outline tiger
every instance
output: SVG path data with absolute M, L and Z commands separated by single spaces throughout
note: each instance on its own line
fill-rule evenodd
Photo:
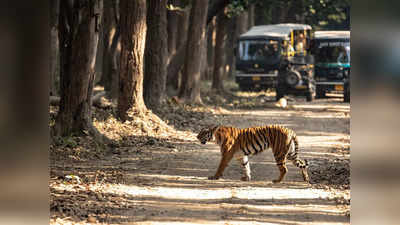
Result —
M 217 170 L 214 176 L 207 177 L 210 180 L 216 180 L 223 176 L 223 172 L 230 162 L 234 157 L 241 165 L 243 175 L 241 178 L 242 181 L 251 181 L 251 174 L 248 156 L 256 155 L 268 149 L 271 149 L 276 162 L 277 167 L 279 168 L 280 174 L 278 178 L 271 181 L 274 183 L 278 183 L 282 181 L 288 170 L 286 166 L 286 160 L 290 160 L 296 167 L 300 168 L 301 173 L 305 182 L 309 182 L 309 178 L 307 170 L 308 164 L 306 160 L 303 160 L 298 157 L 298 140 L 294 131 L 281 125 L 270 125 L 240 129 L 240 128 L 213 125 L 204 128 L 198 133 L 197 138 L 201 144 L 205 144 L 210 141 L 214 140 L 220 147 L 220 151 L 222 156 Z

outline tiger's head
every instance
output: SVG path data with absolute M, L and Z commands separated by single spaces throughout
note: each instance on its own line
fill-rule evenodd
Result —
M 219 126 L 211 126 L 204 128 L 198 133 L 197 138 L 201 143 L 201 144 L 205 144 L 213 139 L 213 135 L 215 131 L 218 127 Z

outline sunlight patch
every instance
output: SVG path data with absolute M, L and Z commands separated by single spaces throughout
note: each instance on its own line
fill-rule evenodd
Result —
M 206 190 L 200 189 L 184 188 L 162 187 L 144 187 L 124 185 L 114 185 L 104 191 L 111 193 L 115 193 L 133 196 L 147 197 L 171 199 L 194 200 L 205 200 L 228 199 L 234 198 L 243 199 L 279 199 L 283 200 L 288 199 L 314 199 L 327 198 L 330 196 L 329 192 L 319 189 L 301 189 L 279 188 L 256 188 L 252 187 L 240 188 L 233 188 L 211 189 Z

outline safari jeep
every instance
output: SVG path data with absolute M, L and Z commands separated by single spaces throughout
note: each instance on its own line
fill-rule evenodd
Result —
M 316 31 L 312 46 L 312 51 L 315 57 L 316 62 L 315 69 L 315 77 L 317 86 L 316 90 L 317 98 L 324 98 L 328 92 L 334 92 L 343 93 L 345 102 L 350 102 L 350 31 Z
M 235 79 L 241 90 L 264 89 L 272 87 L 276 89 L 276 99 L 278 100 L 285 95 L 290 94 L 306 96 L 308 101 L 311 101 L 315 96 L 314 65 L 313 56 L 309 54 L 308 50 L 310 46 L 312 31 L 311 26 L 300 24 L 277 24 L 273 25 L 268 25 L 254 26 L 247 32 L 241 35 L 238 40 L 238 46 L 236 50 L 236 70 Z

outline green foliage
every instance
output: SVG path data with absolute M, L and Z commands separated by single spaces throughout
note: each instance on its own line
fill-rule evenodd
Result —
M 228 8 L 227 13 L 228 18 L 231 18 L 240 15 L 243 11 L 247 10 L 249 3 L 253 2 L 255 0 L 232 0 L 230 4 L 226 7 Z
M 305 9 L 304 13 L 306 20 L 306 22 L 312 25 L 317 29 L 350 29 L 350 0 L 305 0 Z
M 256 8 L 258 20 L 256 18 L 256 24 L 269 24 L 273 23 L 275 14 L 275 23 L 294 22 L 301 23 L 303 17 L 303 22 L 311 25 L 317 29 L 350 29 L 350 0 L 289 0 L 285 1 L 277 0 L 248 0 L 252 3 L 256 3 Z M 282 11 L 286 11 L 287 15 L 285 15 L 281 18 Z
M 180 11 L 184 10 L 184 8 L 190 5 L 191 5 L 191 0 L 176 0 L 174 1 L 168 1 L 168 3 L 166 7 L 167 7 L 167 10 L 176 11 Z

